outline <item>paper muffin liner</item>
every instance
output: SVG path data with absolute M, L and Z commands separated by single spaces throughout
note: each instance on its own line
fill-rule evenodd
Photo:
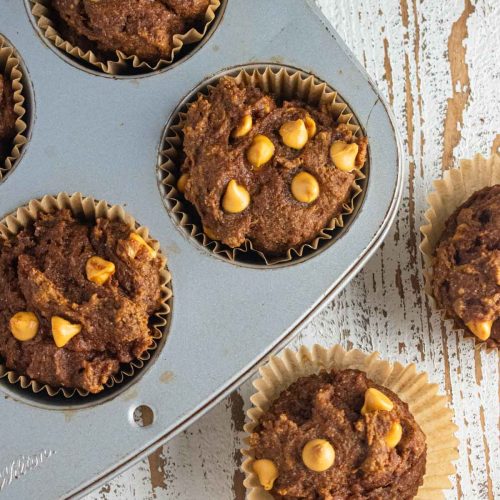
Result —
M 15 124 L 16 133 L 12 140 L 12 148 L 10 152 L 3 161 L 0 160 L 0 182 L 11 169 L 20 156 L 22 148 L 27 141 L 26 133 L 27 125 L 23 118 L 26 113 L 25 104 L 25 99 L 23 95 L 23 87 L 22 80 L 23 76 L 21 66 L 13 48 L 5 38 L 0 35 L 0 72 L 5 78 L 7 85 L 11 85 L 13 90 L 14 111 L 17 116 Z
M 472 159 L 460 160 L 459 167 L 450 169 L 443 173 L 443 179 L 435 180 L 433 184 L 435 190 L 428 195 L 427 199 L 429 207 L 425 213 L 426 223 L 419 228 L 423 236 L 420 248 L 424 258 L 424 265 L 425 291 L 430 298 L 432 305 L 437 309 L 437 304 L 432 292 L 431 284 L 435 250 L 443 232 L 447 220 L 459 206 L 463 204 L 473 193 L 485 187 L 492 186 L 500 183 L 500 155 L 496 154 L 487 159 L 478 154 Z M 440 309 L 441 316 L 446 321 L 450 321 L 455 329 L 463 330 L 466 336 L 474 339 L 477 348 L 485 347 L 489 350 L 495 349 L 499 346 L 490 339 L 486 341 L 481 341 L 461 323 L 444 309 Z
M 137 224 L 133 217 L 125 212 L 121 206 L 109 205 L 104 201 L 97 201 L 90 197 L 85 197 L 80 193 L 69 194 L 61 193 L 55 197 L 48 195 L 39 200 L 32 200 L 26 205 L 19 208 L 13 213 L 0 220 L 0 238 L 8 239 L 13 237 L 36 221 L 41 213 L 52 213 L 61 209 L 70 209 L 75 216 L 88 221 L 94 221 L 98 218 L 123 221 L 134 231 L 144 238 L 147 243 L 158 252 L 162 262 L 160 277 L 161 294 L 162 302 L 160 308 L 151 318 L 153 343 L 151 347 L 130 363 L 121 365 L 119 372 L 111 376 L 104 386 L 110 388 L 131 378 L 140 370 L 151 357 L 166 333 L 167 318 L 170 312 L 170 300 L 172 296 L 170 285 L 171 277 L 166 266 L 167 260 L 162 253 L 158 242 L 150 238 L 148 229 Z M 0 363 L 0 379 L 6 379 L 9 383 L 17 385 L 24 389 L 29 389 L 34 393 L 45 392 L 50 396 L 56 396 L 62 394 L 66 399 L 78 395 L 84 397 L 90 395 L 88 391 L 77 388 L 56 387 L 36 381 L 25 375 L 19 374 Z
M 379 358 L 379 353 L 366 354 L 358 350 L 345 351 L 339 344 L 328 349 L 315 344 L 310 350 L 303 345 L 297 352 L 286 348 L 279 356 L 269 358 L 268 363 L 259 369 L 260 377 L 253 384 L 257 392 L 249 398 L 254 406 L 247 411 L 248 418 L 243 430 L 248 434 L 245 440 L 247 447 L 241 450 L 244 460 L 241 468 L 245 474 L 244 486 L 248 489 L 247 500 L 272 500 L 272 496 L 262 488 L 253 469 L 254 455 L 249 443 L 249 436 L 257 426 L 260 418 L 284 389 L 301 377 L 318 373 L 322 370 L 332 370 L 357 369 L 363 371 L 374 382 L 393 391 L 400 399 L 408 404 L 411 413 L 425 434 L 427 447 L 426 472 L 415 499 L 430 500 L 445 498 L 443 491 L 452 487 L 449 476 L 455 474 L 454 460 L 458 459 L 458 441 L 454 434 L 458 428 L 453 422 L 453 412 L 447 405 L 447 397 L 438 394 L 438 385 L 429 383 L 426 372 L 418 372 L 415 365 L 404 366 L 399 363 L 392 364 Z
M 185 33 L 173 34 L 173 47 L 169 59 L 159 59 L 157 63 L 153 65 L 140 59 L 137 55 L 127 55 L 119 50 L 115 50 L 116 60 L 106 60 L 91 50 L 83 49 L 64 39 L 57 29 L 57 23 L 54 18 L 50 0 L 30 0 L 32 4 L 31 11 L 43 35 L 61 51 L 94 67 L 106 74 L 113 75 L 127 74 L 137 72 L 146 72 L 159 70 L 173 63 L 183 46 L 197 43 L 203 39 L 207 33 L 216 16 L 216 12 L 221 4 L 221 0 L 211 0 L 204 19 L 205 23 L 202 32 L 193 27 Z
M 332 239 L 337 235 L 336 228 L 343 228 L 345 224 L 344 218 L 353 213 L 363 190 L 361 183 L 366 177 L 362 170 L 369 162 L 368 155 L 364 166 L 353 170 L 355 176 L 350 201 L 343 205 L 343 212 L 331 220 L 329 225 L 321 230 L 313 240 L 298 247 L 289 249 L 284 256 L 270 256 L 254 248 L 251 241 L 247 239 L 240 247 L 232 248 L 207 236 L 196 218 L 196 210 L 176 188 L 181 165 L 183 138 L 182 130 L 189 105 L 195 102 L 199 95 L 204 95 L 218 83 L 218 80 L 209 84 L 201 91 L 192 97 L 174 119 L 166 132 L 161 157 L 160 173 L 166 200 L 177 223 L 202 245 L 214 253 L 231 261 L 242 260 L 243 255 L 252 254 L 253 260 L 268 266 L 288 262 L 299 259 L 305 255 L 318 250 L 321 243 Z M 241 69 L 227 75 L 235 78 L 237 83 L 258 88 L 281 99 L 291 100 L 296 99 L 315 107 L 325 102 L 330 108 L 336 122 L 346 124 L 356 137 L 362 137 L 362 133 L 353 113 L 337 93 L 324 82 L 320 81 L 313 75 L 289 68 L 272 66 L 264 66 L 259 68 Z

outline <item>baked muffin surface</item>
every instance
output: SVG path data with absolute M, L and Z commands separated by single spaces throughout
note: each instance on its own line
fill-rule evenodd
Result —
M 497 320 L 500 315 L 500 184 L 476 192 L 450 216 L 446 223 L 445 228 L 436 249 L 432 281 L 432 291 L 439 307 L 445 310 L 462 326 L 470 329 L 480 340 L 484 340 L 493 345 L 500 343 L 500 324 Z
M 196 209 L 208 235 L 232 247 L 238 247 L 247 239 L 251 240 L 254 248 L 270 255 L 284 254 L 288 250 L 310 241 L 336 217 L 344 211 L 344 205 L 349 203 L 355 178 L 354 172 L 340 170 L 334 166 L 330 157 L 330 146 L 338 140 L 356 144 L 358 148 L 355 165 L 358 169 L 365 163 L 367 143 L 366 138 L 355 138 L 347 126 L 337 124 L 326 108 L 316 109 L 300 101 L 282 102 L 254 87 L 238 85 L 233 78 L 225 77 L 205 96 L 201 96 L 189 108 L 183 130 L 185 159 L 181 171 L 187 175 L 184 196 Z M 284 143 L 280 130 L 283 125 L 306 120 L 310 118 L 315 122 L 315 132 L 300 149 L 289 147 Z M 308 203 L 296 200 L 291 189 L 292 181 L 300 172 L 305 172 L 314 178 L 317 184 L 317 198 Z M 247 208 L 238 213 L 229 213 L 223 206 L 223 198 L 232 180 L 248 192 L 250 202 Z M 249 161 L 249 152 L 261 135 L 271 141 L 274 152 L 269 160 L 257 168 Z M 244 118 L 251 116 L 251 128 L 245 135 L 235 138 L 235 132 Z
M 0 357 L 7 367 L 40 382 L 56 387 L 79 388 L 94 393 L 101 391 L 105 382 L 119 370 L 120 363 L 129 363 L 153 344 L 148 318 L 160 307 L 160 258 L 152 255 L 147 248 L 130 239 L 130 229 L 123 222 L 98 219 L 95 224 L 79 223 L 67 209 L 43 215 L 30 227 L 9 240 L 0 240 Z M 33 338 L 21 341 L 14 335 L 15 329 L 12 321 L 17 313 L 35 315 L 40 326 Z M 90 280 L 89 260 L 97 256 L 115 269 L 103 284 Z M 66 331 L 76 325 L 81 330 L 61 347 L 56 346 L 54 318 L 61 318 Z M 101 267 L 95 267 L 94 271 L 100 272 Z
M 117 49 L 128 55 L 136 55 L 142 60 L 153 62 L 161 58 L 169 59 L 173 48 L 172 35 L 185 33 L 198 22 L 202 20 L 209 6 L 209 0 L 53 0 L 52 5 L 58 14 L 62 23 L 61 29 L 63 36 L 76 45 L 86 48 L 96 48 L 110 58 Z M 85 44 L 89 40 L 92 45 Z
M 301 378 L 281 393 L 259 420 L 259 424 L 250 437 L 250 442 L 257 460 L 266 459 L 276 463 L 278 474 L 270 493 L 277 499 L 342 500 L 413 498 L 422 482 L 426 464 L 426 447 L 424 434 L 408 410 L 408 406 L 389 390 L 377 385 L 368 379 L 364 373 L 357 370 L 345 370 L 321 373 Z M 330 467 L 320 472 L 312 470 L 304 464 L 304 451 L 310 441 L 319 439 L 328 441 L 334 447 L 334 461 Z M 362 414 L 366 391 L 374 388 L 386 395 L 394 406 L 388 411 L 369 411 Z M 399 441 L 388 445 L 387 437 L 394 423 L 401 425 L 402 431 Z
M 17 117 L 14 110 L 13 91 L 9 81 L 4 76 L 0 74 L 0 162 L 2 162 L 9 153 L 12 148 L 12 140 L 15 135 L 15 123 Z

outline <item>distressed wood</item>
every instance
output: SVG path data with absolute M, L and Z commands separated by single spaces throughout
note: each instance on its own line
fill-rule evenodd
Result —
M 344 346 L 379 352 L 387 359 L 418 363 L 452 400 L 460 443 L 460 457 L 457 463 L 458 472 L 447 498 L 482 499 L 500 498 L 499 392 L 498 354 L 475 350 L 471 342 L 445 324 L 431 307 L 423 291 L 422 260 L 417 248 L 420 241 L 419 228 L 423 221 L 426 194 L 442 171 L 456 164 L 458 158 L 469 157 L 478 152 L 487 155 L 500 147 L 500 68 L 500 2 L 496 0 L 386 0 L 317 0 L 323 11 L 384 93 L 393 108 L 407 155 L 404 199 L 396 222 L 384 244 L 363 270 L 325 310 L 299 334 L 293 345 L 320 343 L 327 345 L 340 342 Z M 129 498 L 244 499 L 239 451 L 244 415 L 252 389 L 251 382 L 247 382 L 208 414 L 151 456 L 89 496 L 87 500 Z

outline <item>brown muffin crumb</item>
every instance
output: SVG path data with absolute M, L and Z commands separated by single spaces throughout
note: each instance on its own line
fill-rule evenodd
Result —
M 277 499 L 339 500 L 384 499 L 398 498 L 405 500 L 413 498 L 422 483 L 426 465 L 426 451 L 425 436 L 404 403 L 391 391 L 372 382 L 363 372 L 357 370 L 327 371 L 301 378 L 281 393 L 262 417 L 250 440 L 256 459 L 270 459 L 278 466 L 278 476 L 270 493 Z M 315 472 L 306 467 L 302 460 L 302 451 L 307 443 L 315 439 L 323 439 L 331 443 L 335 451 L 335 460 L 333 466 L 322 472 Z M 361 414 L 367 388 L 377 388 L 393 402 L 393 408 L 389 411 L 377 411 Z M 388 447 L 385 439 L 393 422 L 399 422 L 403 430 L 401 439 L 395 448 Z
M 445 228 L 436 249 L 432 281 L 432 290 L 439 308 L 444 309 L 456 322 L 461 327 L 471 329 L 476 336 L 481 335 L 478 325 L 484 324 L 492 331 L 486 342 L 491 346 L 498 346 L 500 339 L 500 321 L 497 321 L 500 315 L 500 184 L 476 192 L 452 214 L 445 224 Z
M 51 214 L 44 214 L 30 227 L 8 240 L 0 240 L 0 359 L 8 368 L 37 381 L 56 387 L 79 388 L 94 393 L 100 392 L 111 376 L 119 371 L 120 363 L 128 363 L 139 356 L 153 344 L 148 318 L 160 307 L 160 257 L 152 258 L 145 249 L 131 248 L 130 243 L 130 230 L 125 223 L 99 218 L 95 224 L 82 223 L 76 220 L 68 209 Z M 20 341 L 12 334 L 10 320 L 15 314 L 26 311 L 35 314 L 39 322 L 38 332 L 32 340 Z M 105 284 L 99 285 L 89 280 L 86 270 L 87 260 L 96 255 L 114 264 L 116 271 Z M 74 324 L 81 325 L 81 332 L 75 336 L 63 347 L 56 347 L 51 321 L 56 315 Z
M 189 108 L 183 130 L 185 159 L 181 172 L 189 176 L 185 188 L 185 198 L 195 206 L 204 227 L 217 239 L 231 247 L 238 247 L 247 239 L 252 241 L 254 248 L 270 255 L 280 255 L 311 240 L 335 218 L 345 211 L 344 205 L 350 202 L 355 175 L 352 171 L 344 171 L 334 166 L 330 157 L 330 146 L 336 141 L 357 144 L 359 149 L 355 164 L 359 169 L 366 159 L 367 138 L 356 138 L 346 125 L 336 123 L 329 111 L 323 108 L 317 109 L 299 101 L 281 102 L 257 88 L 238 85 L 234 78 L 225 77 L 205 96 L 201 96 Z M 311 117 L 316 125 L 316 132 L 300 150 L 286 146 L 280 135 L 280 127 L 285 123 L 305 119 Z M 239 213 L 230 213 L 222 207 L 221 201 L 231 179 L 247 189 L 250 199 L 249 207 Z M 291 192 L 292 179 L 300 172 L 306 172 L 317 180 L 319 191 L 318 198 L 309 203 L 298 201 Z M 253 168 L 246 156 L 254 138 L 259 135 L 265 135 L 274 145 L 274 153 L 271 159 L 260 168 Z M 233 133 L 244 117 L 250 115 L 252 119 L 251 131 L 236 139 Z

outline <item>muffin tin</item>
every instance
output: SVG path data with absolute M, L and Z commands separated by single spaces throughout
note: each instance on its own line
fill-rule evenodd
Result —
M 145 76 L 111 78 L 76 66 L 41 37 L 29 12 L 29 3 L 1 1 L 0 33 L 10 40 L 23 61 L 27 86 L 31 136 L 21 159 L 0 185 L 0 214 L 6 215 L 33 199 L 61 192 L 76 192 L 122 206 L 156 237 L 168 259 L 174 296 L 167 341 L 138 376 L 97 397 L 61 399 L 35 394 L 0 379 L 0 411 L 3 427 L 0 452 L 0 492 L 13 498 L 81 496 L 134 463 L 192 422 L 250 375 L 266 356 L 278 350 L 354 276 L 383 240 L 395 216 L 401 195 L 403 182 L 401 149 L 391 116 L 378 91 L 312 2 L 230 0 L 222 4 L 210 33 L 197 48 L 165 70 Z M 334 242 L 303 261 L 272 268 L 244 266 L 219 259 L 190 239 L 170 215 L 158 187 L 159 154 L 164 130 L 179 105 L 203 82 L 234 67 L 259 64 L 285 65 L 312 74 L 335 89 L 352 110 L 370 140 L 370 173 L 360 206 L 345 228 L 338 232 Z M 155 416 L 150 426 L 137 426 L 133 413 L 141 404 L 149 407 Z

